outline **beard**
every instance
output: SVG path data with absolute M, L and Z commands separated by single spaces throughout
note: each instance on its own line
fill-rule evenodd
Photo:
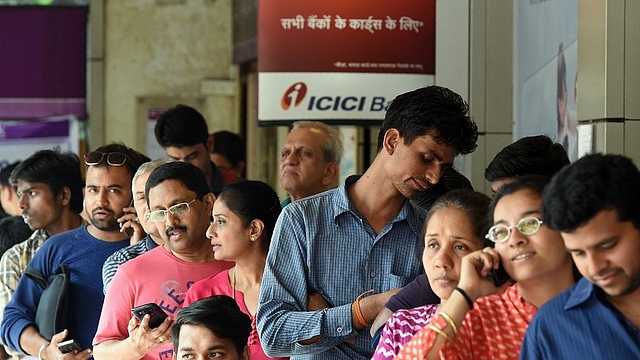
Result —
M 118 218 L 124 215 L 124 211 L 116 216 L 114 212 L 107 208 L 100 207 L 93 210 L 89 215 L 89 219 L 92 225 L 98 229 L 104 231 L 119 231 L 120 227 L 117 221 Z M 102 211 L 107 213 L 110 215 L 104 219 L 97 219 L 94 213 L 97 211 Z

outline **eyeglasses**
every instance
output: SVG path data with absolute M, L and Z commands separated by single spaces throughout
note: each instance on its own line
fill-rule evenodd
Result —
M 170 207 L 166 210 L 159 210 L 151 211 L 146 214 L 147 219 L 153 222 L 157 222 L 164 221 L 166 217 L 169 212 L 175 216 L 181 216 L 187 213 L 190 209 L 189 205 L 198 199 L 196 198 L 191 201 L 187 203 L 188 202 L 179 203 L 174 205 Z
M 521 234 L 526 235 L 532 235 L 536 233 L 540 228 L 543 221 L 535 217 L 531 216 L 520 219 L 516 225 L 508 226 L 501 224 L 495 225 L 490 228 L 488 232 L 485 236 L 485 238 L 492 241 L 496 243 L 500 243 L 508 240 L 511 234 L 511 229 L 516 228 Z
M 91 166 L 98 165 L 106 156 L 106 161 L 108 165 L 115 166 L 120 166 L 124 165 L 127 159 L 127 155 L 123 153 L 117 152 L 106 153 L 93 151 L 95 152 L 89 152 L 84 155 L 85 165 Z

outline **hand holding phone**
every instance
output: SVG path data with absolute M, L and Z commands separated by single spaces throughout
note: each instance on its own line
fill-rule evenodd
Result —
M 79 352 L 83 350 L 83 349 L 74 339 L 72 339 L 58 343 L 57 347 L 59 351 L 61 351 L 63 354 L 72 352 L 75 350 L 79 351 Z
M 153 303 L 149 303 L 133 308 L 131 311 L 141 322 L 145 314 L 150 314 L 149 327 L 152 329 L 156 328 L 162 324 L 162 323 L 168 316 L 157 304 Z
M 502 265 L 499 265 L 501 266 L 497 269 L 492 268 L 489 275 L 491 281 L 496 287 L 500 287 L 501 286 L 508 281 L 512 280 L 511 279 L 507 272 L 504 269 Z

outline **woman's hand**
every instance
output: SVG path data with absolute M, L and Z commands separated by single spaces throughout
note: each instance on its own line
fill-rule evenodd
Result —
M 481 297 L 502 292 L 511 284 L 507 283 L 497 288 L 490 280 L 489 277 L 491 269 L 497 269 L 501 266 L 500 262 L 500 258 L 497 252 L 492 247 L 487 247 L 464 256 L 462 260 L 460 280 L 459 279 L 458 287 L 464 290 L 473 301 Z

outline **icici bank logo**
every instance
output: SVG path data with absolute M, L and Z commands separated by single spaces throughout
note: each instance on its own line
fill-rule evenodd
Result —
M 302 82 L 297 82 L 290 86 L 285 92 L 281 100 L 281 106 L 284 110 L 288 110 L 291 106 L 295 107 L 299 106 L 305 97 L 307 90 L 307 86 Z

